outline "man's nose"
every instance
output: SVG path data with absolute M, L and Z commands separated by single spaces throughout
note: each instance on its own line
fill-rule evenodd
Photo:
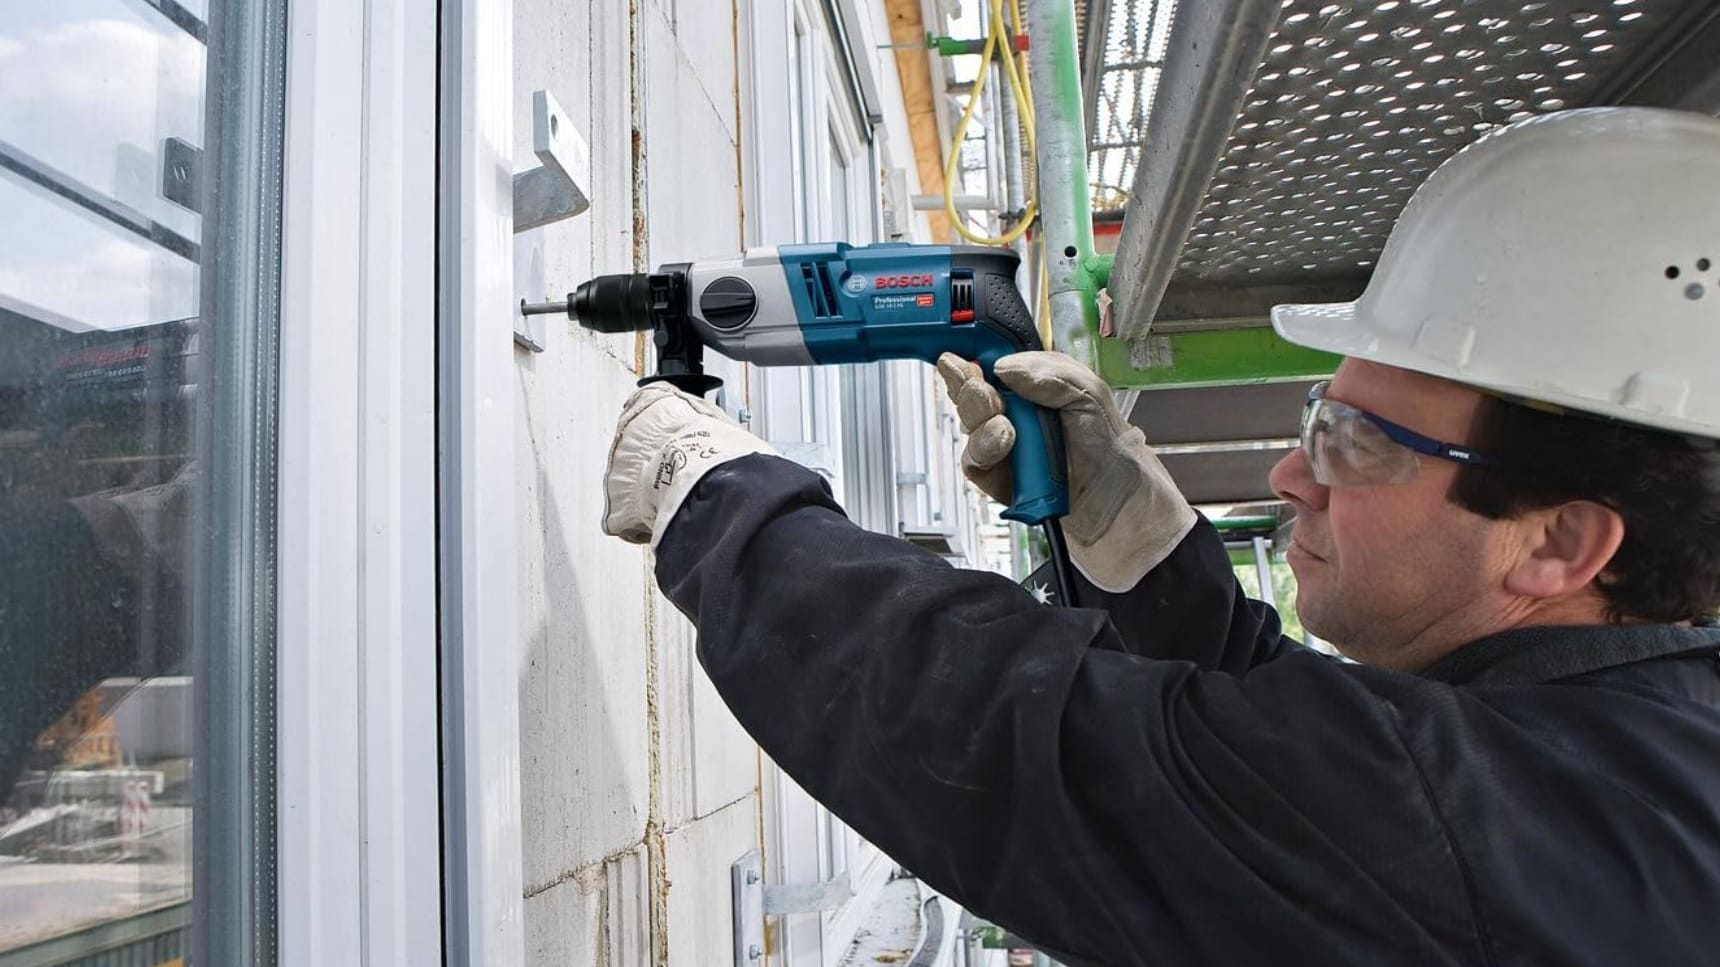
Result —
M 1304 450 L 1299 445 L 1277 462 L 1269 473 L 1269 484 L 1277 495 L 1296 506 L 1316 510 L 1323 510 L 1328 502 L 1330 489 L 1316 481 Z

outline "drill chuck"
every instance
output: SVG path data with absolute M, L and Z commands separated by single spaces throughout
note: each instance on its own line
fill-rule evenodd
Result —
M 605 333 L 617 333 L 652 329 L 655 317 L 652 278 L 649 274 L 616 274 L 597 277 L 578 286 L 568 299 L 568 313 L 586 328 Z

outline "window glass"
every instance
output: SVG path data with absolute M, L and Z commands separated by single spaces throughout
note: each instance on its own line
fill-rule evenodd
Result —
M 189 962 L 205 898 L 193 894 L 193 843 L 210 801 L 239 801 L 203 790 L 206 737 L 193 721 L 209 647 L 192 643 L 211 612 L 199 605 L 198 587 L 250 588 L 231 576 L 260 564 L 238 540 L 232 560 L 212 562 L 203 550 L 232 523 L 209 513 L 210 493 L 245 502 L 251 526 L 273 521 L 268 492 L 251 484 L 237 488 L 210 455 L 239 444 L 222 429 L 237 419 L 254 428 L 273 426 L 268 405 L 219 418 L 206 372 L 213 359 L 258 361 L 273 341 L 273 314 L 226 317 L 202 304 L 205 181 L 217 160 L 205 135 L 205 80 L 210 60 L 206 2 L 87 0 L 75 3 L 0 2 L 0 282 L 0 965 L 181 965 Z M 257 273 L 251 250 L 222 253 L 272 294 L 276 267 Z M 214 351 L 205 319 L 250 333 Z M 273 617 L 247 596 L 242 605 L 268 625 Z M 233 23 L 245 18 L 252 4 L 227 3 Z M 256 649 L 257 641 L 228 641 L 221 648 Z
M 136 0 L 82 0 L 76 3 L 35 3 L 24 0 L 5 0 L 4 34 L 9 42 L 0 42 L 0 89 L 10 93 L 0 100 L 0 136 L 13 160 L 23 159 L 89 190 L 104 203 L 117 205 L 176 234 L 195 236 L 198 215 L 163 195 L 163 156 L 170 153 L 179 161 L 183 147 L 201 147 L 205 48 L 193 19 L 180 26 L 157 8 Z
M 151 325 L 162 320 L 195 316 L 199 282 L 196 262 L 166 248 L 143 235 L 50 192 L 5 169 L 0 169 L 0 207 L 9 222 L 25 230 L 0 232 L 0 306 L 36 321 L 48 321 L 60 331 L 117 330 Z

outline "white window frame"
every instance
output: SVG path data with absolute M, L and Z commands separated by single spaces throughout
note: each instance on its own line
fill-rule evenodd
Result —
M 508 0 L 459 0 L 430 18 L 407 0 L 302 0 L 289 8 L 279 411 L 277 802 L 280 964 L 519 964 L 523 962 L 516 657 L 514 650 L 512 341 L 489 309 L 512 302 L 511 194 L 512 8 Z
M 442 698 L 445 963 L 459 967 L 524 963 L 522 834 L 515 516 L 515 362 L 512 336 L 499 324 L 497 308 L 514 304 L 512 180 L 513 176 L 513 0 L 461 0 L 442 5 L 439 221 L 438 387 L 441 409 L 440 579 Z
M 440 840 L 435 659 L 434 566 L 434 451 L 434 292 L 410 282 L 434 277 L 435 119 L 436 27 L 400 0 L 308 0 L 289 9 L 281 325 L 278 554 L 278 758 L 279 938 L 281 963 L 436 963 L 442 958 L 439 924 L 441 863 L 430 843 Z

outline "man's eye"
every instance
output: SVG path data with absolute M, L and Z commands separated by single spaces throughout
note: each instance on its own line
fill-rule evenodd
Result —
M 1371 427 L 1358 427 L 1350 442 L 1352 447 L 1361 452 L 1372 455 L 1379 455 L 1387 453 L 1396 449 L 1397 445 L 1382 432 Z

